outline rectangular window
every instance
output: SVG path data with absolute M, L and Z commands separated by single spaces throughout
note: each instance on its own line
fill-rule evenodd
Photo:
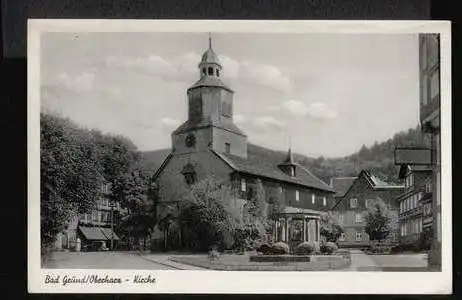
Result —
M 299 190 L 296 190 L 295 193 L 295 200 L 298 201 L 300 200 L 300 197 Z
M 312 197 L 312 204 L 315 204 L 315 195 L 313 192 Z
M 225 143 L 225 152 L 229 154 L 230 152 L 230 143 Z
M 357 206 L 357 200 L 356 198 L 352 198 L 351 200 L 350 198 L 350 207 L 352 208 L 356 208 Z
M 245 178 L 241 178 L 241 191 L 245 192 L 247 190 L 246 185 L 246 180 Z
M 345 214 L 341 213 L 339 215 L 339 222 L 342 226 L 344 222 L 344 215 Z
M 430 180 L 427 180 L 426 184 L 425 185 L 425 192 L 427 193 L 431 193 L 432 191 L 432 185 Z
M 373 199 L 366 199 L 365 202 L 365 207 L 368 208 L 372 207 L 373 203 Z
M 425 75 L 423 75 L 421 85 L 422 83 L 421 90 L 421 97 L 422 105 L 426 105 L 428 102 L 428 97 L 427 76 Z
M 363 219 L 362 216 L 362 214 L 360 213 L 356 213 L 355 216 L 355 222 L 357 223 L 361 223 Z
M 355 237 L 356 241 L 361 241 L 362 239 L 362 232 L 356 232 Z
M 327 204 L 327 200 L 325 196 L 323 198 L 323 206 L 326 206 Z
M 412 173 L 408 175 L 409 177 L 409 181 L 408 186 L 411 187 L 413 186 L 414 182 L 414 177 Z
M 431 74 L 430 81 L 430 99 L 432 99 L 436 96 L 439 95 L 439 70 L 437 69 Z

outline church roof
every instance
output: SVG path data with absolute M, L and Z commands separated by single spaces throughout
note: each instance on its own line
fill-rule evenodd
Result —
M 217 55 L 216 54 L 213 50 L 212 48 L 208 48 L 203 54 L 201 59 L 201 63 L 214 63 L 220 65 L 221 65 Z
M 194 122 L 189 120 L 186 121 L 172 133 L 177 134 L 185 133 L 189 131 L 197 129 L 211 126 L 229 131 L 246 137 L 245 133 L 234 124 L 230 118 L 230 120 L 222 119 L 219 121 L 214 121 L 210 119 L 202 119 L 199 121 Z
M 296 176 L 292 177 L 281 170 L 278 166 L 271 162 L 266 160 L 262 156 L 258 160 L 240 157 L 229 154 L 218 152 L 212 150 L 215 154 L 223 160 L 232 168 L 236 171 L 249 174 L 286 182 L 303 186 L 331 192 L 335 192 L 332 188 L 310 172 L 304 167 L 298 164 L 294 164 L 296 167 Z
M 218 87 L 223 88 L 231 92 L 233 92 L 233 90 L 221 81 L 220 78 L 209 76 L 204 76 L 201 78 L 188 89 L 188 90 L 200 87 Z
M 209 36 L 209 45 L 208 49 L 204 52 L 201 59 L 201 63 L 212 63 L 216 64 L 221 65 L 217 55 L 216 54 L 213 50 L 212 47 L 212 38 L 210 33 Z

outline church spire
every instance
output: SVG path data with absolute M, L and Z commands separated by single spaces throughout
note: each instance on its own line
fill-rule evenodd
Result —
M 212 37 L 210 31 L 209 33 L 209 38 L 208 36 L 209 44 L 209 49 L 212 49 Z
M 278 166 L 281 170 L 292 177 L 294 177 L 296 176 L 295 172 L 296 168 L 296 164 L 294 160 L 292 148 L 290 138 L 289 136 L 289 148 L 285 160 L 280 164 Z

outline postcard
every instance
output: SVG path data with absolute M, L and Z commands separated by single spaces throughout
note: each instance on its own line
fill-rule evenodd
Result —
M 28 287 L 30 293 L 158 293 L 447 294 L 452 292 L 451 163 L 451 23 L 443 21 L 343 21 L 97 20 L 31 19 L 28 23 Z

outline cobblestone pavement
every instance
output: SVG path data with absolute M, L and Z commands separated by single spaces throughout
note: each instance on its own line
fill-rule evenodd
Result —
M 145 270 L 174 270 L 178 268 L 147 259 L 143 256 L 136 253 L 128 252 L 55 252 L 50 259 L 44 264 L 43 268 L 82 269 L 122 269 Z

